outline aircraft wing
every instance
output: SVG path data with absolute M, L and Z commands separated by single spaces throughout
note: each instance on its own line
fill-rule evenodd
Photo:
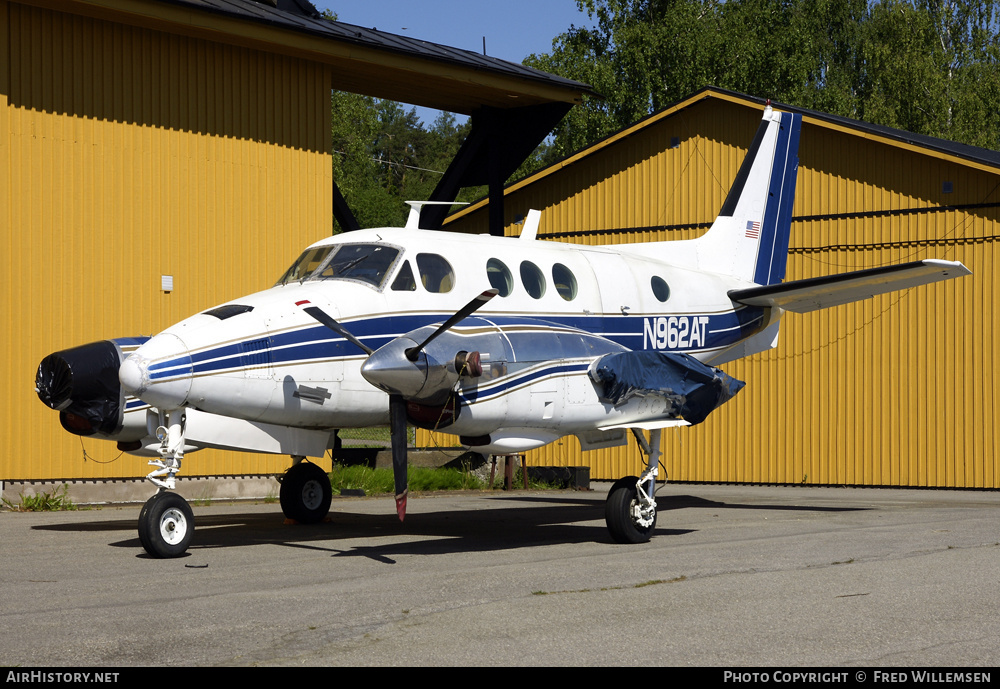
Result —
M 775 307 L 794 312 L 804 313 L 861 300 L 892 291 L 972 274 L 962 263 L 930 259 L 892 266 L 870 269 L 822 277 L 729 291 L 728 295 L 735 302 L 754 306 Z

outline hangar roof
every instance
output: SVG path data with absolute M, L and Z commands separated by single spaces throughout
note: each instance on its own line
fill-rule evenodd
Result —
M 556 102 L 579 103 L 583 95 L 594 93 L 588 85 L 486 55 L 377 30 L 324 19 L 308 0 L 40 0 L 40 4 L 61 8 L 69 7 L 80 13 L 229 42 L 260 47 L 329 64 L 334 67 L 334 88 L 468 115 L 483 105 L 504 109 Z
M 1000 170 L 1000 152 L 968 145 L 808 109 L 787 105 L 775 101 L 771 103 L 776 109 L 802 114 L 805 121 L 816 125 L 930 155 L 994 173 Z M 584 159 L 602 149 L 630 136 L 647 127 L 703 100 L 713 98 L 756 107 L 764 107 L 765 99 L 714 87 L 705 87 L 684 99 L 644 118 L 633 124 L 507 187 L 505 193 L 512 192 Z M 483 199 L 450 215 L 447 222 L 469 215 L 487 204 L 489 199 Z

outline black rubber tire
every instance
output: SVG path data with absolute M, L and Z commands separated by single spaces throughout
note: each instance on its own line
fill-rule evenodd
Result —
M 649 541 L 656 526 L 656 514 L 654 513 L 652 524 L 646 527 L 641 526 L 634 521 L 631 514 L 632 505 L 638 499 L 636 486 L 638 478 L 634 476 L 622 478 L 615 482 L 609 491 L 606 503 L 606 523 L 613 540 L 619 543 L 644 543 Z
M 288 469 L 282 478 L 279 496 L 281 508 L 286 517 L 301 523 L 318 523 L 328 514 L 332 499 L 332 489 L 329 477 L 318 465 L 302 462 Z
M 185 499 L 176 493 L 161 491 L 150 498 L 144 505 L 140 513 L 138 524 L 139 539 L 145 551 L 154 558 L 172 558 L 182 556 L 186 551 L 194 534 L 194 524 L 193 511 Z

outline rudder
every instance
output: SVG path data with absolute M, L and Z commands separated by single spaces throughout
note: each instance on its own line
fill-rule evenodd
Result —
M 696 241 L 699 268 L 763 285 L 776 284 L 784 278 L 790 234 L 790 225 L 796 184 L 801 115 L 775 111 L 768 106 L 752 143 L 717 218 L 708 232 Z

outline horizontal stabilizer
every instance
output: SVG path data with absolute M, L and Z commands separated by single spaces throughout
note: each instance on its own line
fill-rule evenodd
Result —
M 836 275 L 764 286 L 730 290 L 729 298 L 736 302 L 753 306 L 775 306 L 799 314 L 870 298 L 876 295 L 972 274 L 970 270 L 957 261 L 940 261 L 935 258 L 883 268 L 874 268 Z
M 876 295 L 972 274 L 962 263 L 931 259 L 921 261 L 778 284 L 730 291 L 728 295 L 735 302 L 748 305 L 766 307 L 776 307 L 793 312 L 804 313 L 870 298 Z

